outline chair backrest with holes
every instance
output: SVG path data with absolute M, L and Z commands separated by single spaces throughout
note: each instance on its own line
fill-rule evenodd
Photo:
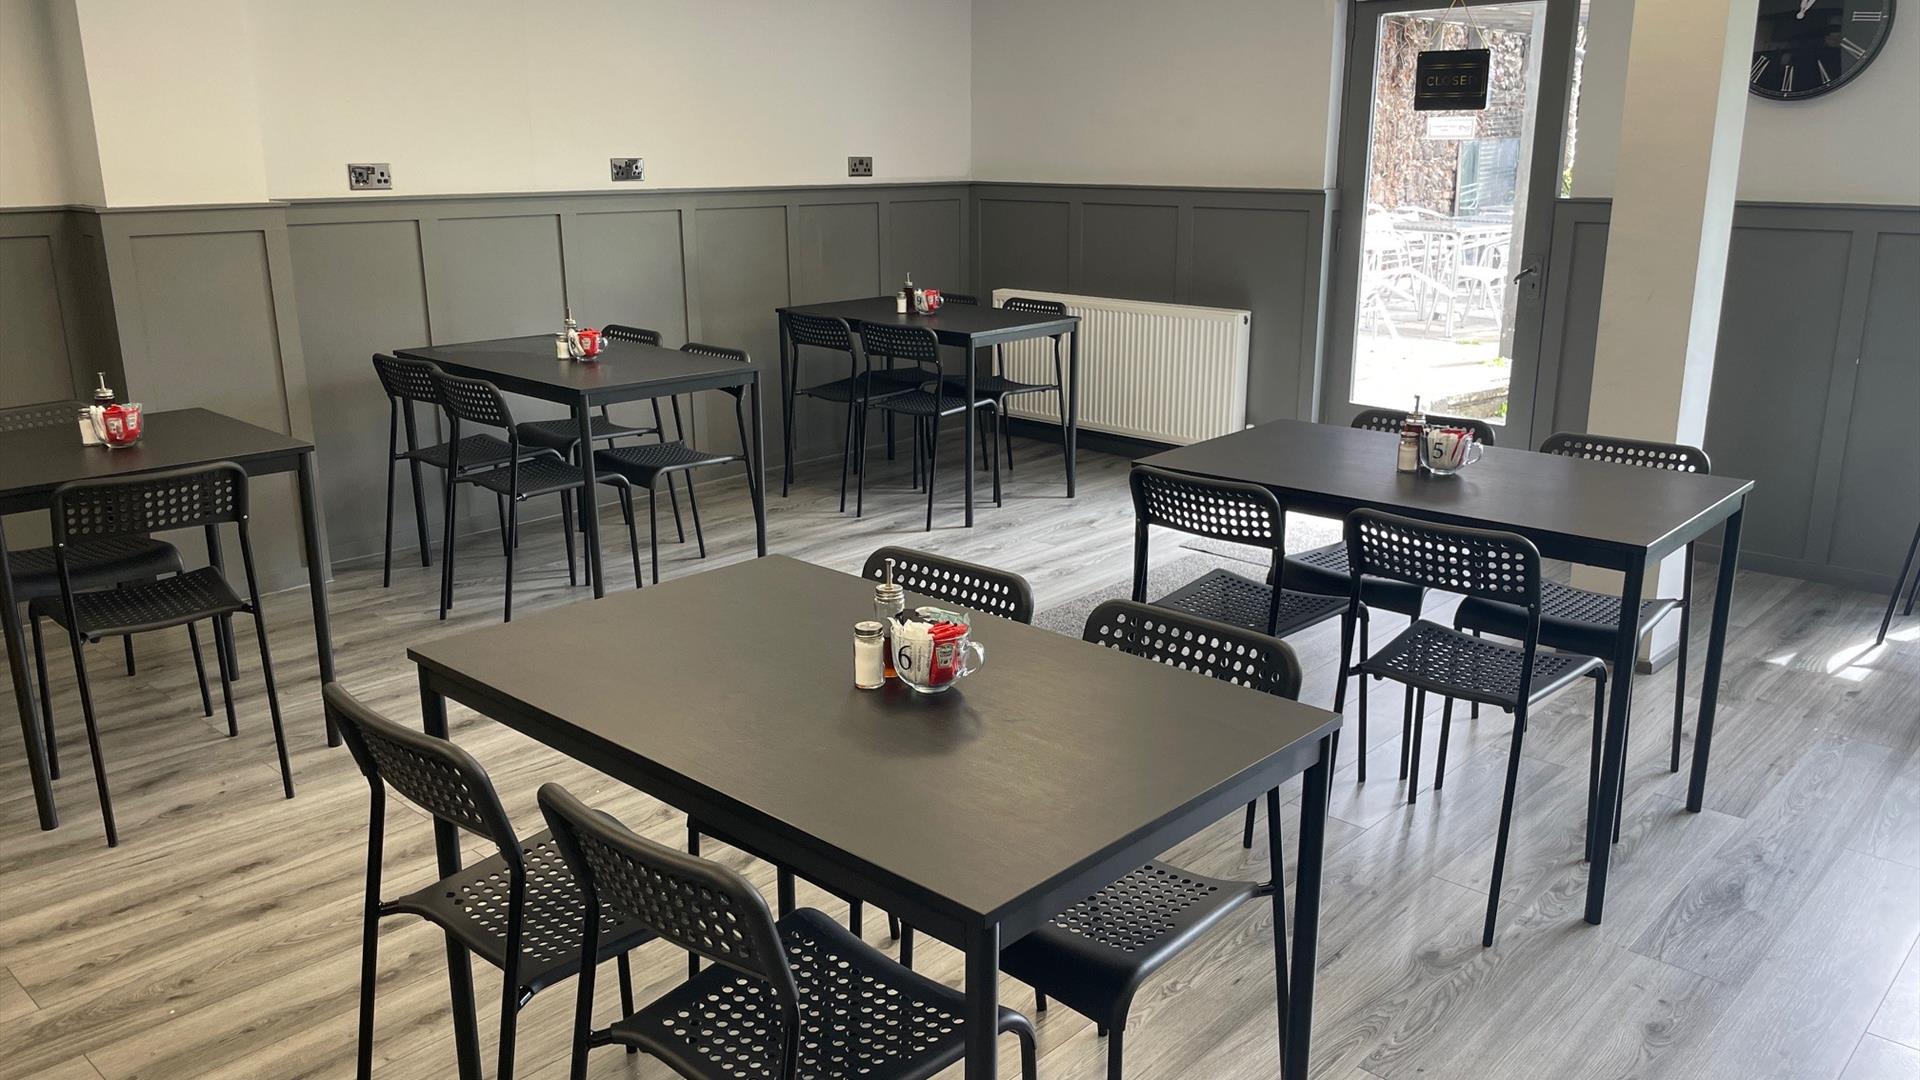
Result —
M 1408 414 L 1405 410 L 1371 408 L 1362 410 L 1349 425 L 1357 429 L 1388 432 L 1397 434 L 1401 429 Z M 1476 440 L 1488 446 L 1497 445 L 1496 436 L 1497 429 L 1487 421 L 1475 418 L 1455 417 L 1436 414 L 1426 414 L 1426 420 L 1429 425 L 1461 427 L 1473 432 Z
M 22 431 L 60 426 L 74 426 L 79 410 L 87 407 L 89 403 L 75 400 L 34 403 L 0 410 L 0 432 Z
M 601 329 L 601 336 L 608 339 L 631 342 L 658 347 L 661 343 L 661 336 L 658 331 L 618 324 L 608 324 Z
M 852 334 L 847 322 L 841 318 L 812 315 L 792 311 L 787 317 L 789 335 L 795 344 L 834 350 L 844 353 L 852 353 Z
M 1276 638 L 1223 623 L 1128 600 L 1114 599 L 1101 604 L 1088 616 L 1082 640 L 1288 699 L 1297 699 L 1303 673 L 1292 647 Z
M 584 892 L 602 913 L 646 926 L 662 939 L 720 965 L 768 982 L 786 1005 L 797 1011 L 799 994 L 774 919 L 759 891 L 734 871 L 713 862 L 669 848 L 635 834 L 608 815 L 590 808 L 557 783 L 546 783 L 538 791 L 538 802 L 558 845 Z
M 978 300 L 976 296 L 969 294 L 942 291 L 941 297 L 944 304 L 957 304 L 967 306 L 978 306 Z
M 519 866 L 519 845 L 497 793 L 484 769 L 471 755 L 453 743 L 395 723 L 366 706 L 337 683 L 329 682 L 322 688 L 325 712 L 340 732 L 358 766 L 376 792 L 386 785 L 437 819 L 469 831 L 498 845 L 511 866 Z
M 70 482 L 55 489 L 51 499 L 52 534 L 58 547 L 80 540 L 91 540 L 237 522 L 244 524 L 249 506 L 247 474 L 239 464 L 227 462 L 150 473 Z
M 489 382 L 452 375 L 436 369 L 432 374 L 443 408 L 456 420 L 505 429 L 511 434 L 516 429 L 511 413 L 500 390 Z
M 682 352 L 716 358 L 733 360 L 743 363 L 751 363 L 749 354 L 742 350 L 693 342 L 688 342 L 679 348 Z
M 887 559 L 894 560 L 894 581 L 909 591 L 1024 623 L 1031 623 L 1035 604 L 1031 585 L 1021 576 L 1012 572 L 903 547 L 887 546 L 876 550 L 866 561 L 861 576 L 874 581 L 883 580 Z
M 859 330 L 862 350 L 870 357 L 884 356 L 937 368 L 940 362 L 938 340 L 934 332 L 924 327 L 869 323 L 861 323 Z
M 1064 302 L 1016 296 L 1010 297 L 1001 304 L 1002 310 L 1063 316 L 1068 313 Z
M 439 392 L 433 377 L 438 368 L 430 362 L 381 354 L 373 354 L 372 363 L 387 395 L 396 401 L 419 402 L 437 406 L 440 402 Z
M 1639 467 L 1706 475 L 1710 473 L 1710 459 L 1703 449 L 1687 445 L 1584 433 L 1563 432 L 1552 435 L 1542 442 L 1539 452 Z
M 1259 485 L 1201 478 L 1138 464 L 1131 470 L 1130 479 L 1137 524 L 1165 526 L 1182 532 L 1230 542 L 1279 550 L 1284 543 L 1282 514 L 1275 495 Z
M 1357 603 L 1362 575 L 1387 578 L 1468 596 L 1480 597 L 1525 608 L 1537 619 L 1540 600 L 1540 555 L 1532 542 L 1516 533 L 1443 525 L 1362 508 L 1349 514 L 1345 524 L 1346 547 L 1353 570 L 1354 596 Z

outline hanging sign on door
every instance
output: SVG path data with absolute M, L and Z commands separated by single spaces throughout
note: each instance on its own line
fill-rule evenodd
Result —
M 1480 49 L 1432 50 L 1419 53 L 1416 60 L 1414 107 L 1415 111 L 1456 110 L 1485 110 L 1487 103 L 1491 64 L 1491 50 Z

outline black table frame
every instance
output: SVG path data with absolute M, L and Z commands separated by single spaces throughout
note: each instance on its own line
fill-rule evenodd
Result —
M 974 914 L 934 893 L 846 857 L 795 827 L 758 811 L 744 801 L 656 763 L 634 748 L 614 745 L 459 672 L 444 668 L 410 650 L 418 669 L 424 731 L 439 738 L 449 737 L 446 703 L 451 699 L 667 803 L 828 889 L 876 904 L 964 953 L 967 1038 L 965 1076 L 970 1080 L 997 1080 L 999 957 L 1003 943 L 1016 940 L 1068 907 L 1249 803 L 1263 797 L 1272 821 L 1279 821 L 1279 786 L 1296 775 L 1303 777 L 1290 967 L 1281 836 L 1270 828 L 1268 853 L 1276 887 L 1270 889 L 1283 1078 L 1307 1080 L 1329 790 L 1330 742 L 1341 721 L 1329 714 L 1326 723 L 1270 758 L 1087 860 L 1017 907 Z M 462 1080 L 479 1080 L 481 1072 L 470 959 L 464 948 L 449 935 L 446 946 L 456 1028 L 456 1048 Z M 435 822 L 436 853 L 443 878 L 461 869 L 459 830 Z M 794 897 L 782 889 L 780 910 L 790 910 Z
M 1303 488 L 1275 486 L 1255 476 L 1191 468 L 1182 460 L 1193 447 L 1183 447 L 1138 459 L 1141 464 L 1218 479 L 1258 483 L 1272 491 L 1284 510 L 1343 519 L 1351 510 L 1366 507 L 1464 526 L 1502 529 L 1526 535 L 1545 557 L 1622 572 L 1621 617 L 1616 629 L 1612 655 L 1603 658 L 1612 666 L 1598 790 L 1607 793 L 1619 789 L 1640 633 L 1638 610 L 1647 595 L 1647 569 L 1724 522 L 1724 528 L 1686 802 L 1690 813 L 1702 808 L 1746 499 L 1752 486 L 1749 481 L 1705 512 L 1675 526 L 1659 542 L 1642 546 L 1536 529 L 1462 512 L 1440 513 L 1425 507 L 1347 498 Z M 1596 926 L 1602 922 L 1616 807 L 1614 799 L 1597 798 L 1590 828 L 1590 867 L 1585 908 L 1585 921 Z M 1358 431 L 1381 442 L 1383 461 L 1396 435 Z M 1277 421 L 1345 433 L 1348 429 L 1297 421 Z M 1632 466 L 1594 465 L 1634 472 Z M 1492 453 L 1531 453 L 1527 451 L 1488 451 Z
M 252 477 L 296 472 L 301 513 L 303 552 L 307 564 L 318 666 L 322 683 L 333 680 L 334 670 L 326 585 L 328 569 L 311 443 L 290 438 L 287 446 L 265 452 L 242 455 L 209 454 L 198 460 L 171 460 L 151 468 L 131 468 L 106 475 L 135 475 L 160 469 L 236 461 Z M 0 520 L 0 613 L 4 613 L 4 638 L 40 826 L 43 831 L 58 828 L 59 820 L 45 748 L 37 718 L 38 714 L 12 582 L 4 524 Z M 49 509 L 53 486 L 37 485 L 31 488 L 0 488 L 0 517 Z M 47 438 L 77 440 L 77 435 L 69 424 L 45 429 Z M 167 416 L 205 410 L 179 410 L 148 415 L 149 426 Z M 327 745 L 338 746 L 340 737 L 329 719 L 327 726 Z M 102 455 L 116 453 L 104 448 L 95 448 Z
M 523 338 L 454 343 L 396 350 L 398 356 L 434 363 L 451 374 L 484 380 L 513 394 L 567 406 L 578 428 L 587 509 L 581 516 L 589 572 L 595 599 L 605 596 L 603 565 L 598 523 L 597 476 L 591 418 L 595 407 L 656 399 L 708 390 L 745 388 L 749 399 L 752 445 L 743 447 L 755 520 L 756 551 L 759 556 L 767 555 L 763 462 L 764 437 L 759 368 L 751 362 L 731 365 L 697 377 L 639 377 L 604 387 L 574 388 L 549 380 L 503 372 L 490 365 L 461 362 L 458 350 L 511 343 L 533 343 L 545 349 L 552 349 L 552 335 L 538 335 Z M 626 353 L 660 348 L 627 342 L 610 342 L 606 346 L 608 360 Z M 680 357 L 687 354 L 661 349 Z
M 966 402 L 977 401 L 976 350 L 1030 339 L 1063 335 L 1068 337 L 1067 379 L 1062 410 L 1065 450 L 1065 468 L 1068 498 L 1076 497 L 1076 478 L 1080 337 L 1080 317 L 1072 315 L 1050 318 L 1037 315 L 1015 326 L 969 332 L 941 322 L 941 315 L 896 314 L 892 296 L 867 299 L 778 308 L 785 459 L 783 466 L 783 498 L 792 481 L 794 448 L 793 422 L 796 400 L 797 347 L 791 343 L 788 315 L 795 312 L 847 319 L 857 334 L 861 322 L 925 327 L 935 332 L 939 345 L 962 349 L 965 356 Z M 974 524 L 976 427 L 971 416 L 963 428 L 965 527 Z M 884 305 L 885 314 L 870 314 L 863 318 L 854 312 L 869 305 Z M 969 310 L 964 304 L 945 309 L 954 313 Z

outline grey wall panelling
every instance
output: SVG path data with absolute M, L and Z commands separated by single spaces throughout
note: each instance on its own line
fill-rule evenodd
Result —
M 1737 207 L 1705 443 L 1719 470 L 1757 480 L 1743 546 L 1743 561 L 1759 569 L 1868 589 L 1887 589 L 1920 512 L 1920 444 L 1911 431 L 1920 407 L 1920 208 L 1754 203 Z M 1584 430 L 1592 374 L 1594 326 L 1604 269 L 1609 204 L 1602 200 L 1571 200 L 1558 203 L 1539 394 L 1552 405 L 1552 429 Z
M 1253 314 L 1248 395 L 1249 421 L 1314 417 L 1324 277 L 1323 258 L 1328 202 L 1327 192 L 980 183 L 973 185 L 975 290 L 985 296 L 997 288 L 1025 288 L 1251 310 Z

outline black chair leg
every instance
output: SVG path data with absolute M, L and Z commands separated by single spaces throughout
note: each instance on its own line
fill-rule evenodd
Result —
M 927 493 L 927 508 L 926 531 L 931 531 L 933 520 L 935 481 L 937 473 L 937 456 L 940 420 L 940 416 L 937 407 L 928 421 L 930 436 L 928 440 L 926 489 Z M 964 462 L 965 467 L 971 467 L 971 462 Z
M 510 1080 L 513 1074 L 517 1035 L 517 1021 L 520 1004 L 518 988 L 514 984 L 515 980 L 509 975 L 503 984 L 499 1046 L 499 1061 L 496 1072 L 497 1080 Z
M 1685 695 L 1687 676 L 1688 652 L 1690 633 L 1690 595 L 1682 599 L 1678 647 L 1676 658 L 1674 712 L 1670 752 L 1669 772 L 1677 773 L 1680 767 L 1681 747 L 1684 731 Z M 1691 559 L 1687 570 L 1691 574 Z M 1690 585 L 1685 591 L 1690 594 Z
M 571 491 L 561 492 L 565 545 L 570 587 L 578 585 L 579 581 L 577 572 L 574 533 L 575 526 L 573 496 Z M 581 512 L 585 512 L 584 505 Z
M 841 485 L 839 511 L 844 514 L 847 494 L 849 470 L 854 468 L 855 417 L 856 402 L 850 389 L 844 426 Z
M 1470 712 L 1470 719 L 1477 720 L 1480 715 L 1480 703 L 1476 701 L 1471 703 Z M 1482 635 L 1478 629 L 1470 631 L 1475 638 L 1480 638 Z
M 221 686 L 224 708 L 228 723 L 229 737 L 237 737 L 237 719 L 234 693 L 232 688 L 233 670 L 230 647 L 232 632 L 230 617 L 218 616 L 212 620 L 217 666 Z
M 189 622 L 186 627 L 190 649 L 203 708 L 203 716 L 210 718 L 212 714 L 212 707 L 208 682 L 195 623 Z
M 45 750 L 49 776 L 55 780 L 61 776 L 56 735 L 50 696 L 49 681 L 45 657 L 44 642 L 39 617 L 30 618 Z
M 701 853 L 701 836 L 690 817 L 687 832 L 687 853 L 698 857 Z M 688 975 L 689 979 L 697 977 L 701 969 L 700 955 L 689 951 L 688 956 Z M 631 1014 L 630 1009 L 626 1015 Z
M 505 569 L 503 585 L 503 622 L 510 622 L 511 618 L 515 561 L 515 551 L 510 546 L 505 555 Z M 563 501 L 563 531 L 567 537 L 567 545 L 569 549 L 569 571 L 571 584 L 573 568 L 571 531 L 572 523 L 570 514 L 564 509 L 568 505 Z M 508 531 L 510 535 L 517 528 L 519 503 L 516 499 L 508 508 Z
M 441 570 L 441 592 L 439 618 L 444 620 L 452 603 L 455 544 L 454 518 L 456 513 L 458 484 L 450 472 L 447 476 L 447 488 L 445 498 L 443 528 L 443 558 Z
M 849 901 L 849 919 L 848 924 L 849 930 L 856 938 L 864 938 L 864 902 L 858 899 Z
M 887 917 L 889 936 L 891 940 L 898 941 L 901 935 L 901 924 L 897 916 L 889 912 Z
M 1009 477 L 1014 470 L 1014 459 L 1012 442 L 1006 428 L 1005 399 L 1001 399 L 996 406 L 996 422 L 998 426 L 997 440 L 1004 445 L 1005 466 Z
M 1876 646 L 1883 644 L 1900 601 L 1900 594 L 1920 550 L 1920 528 L 1917 528 L 1894 583 L 1875 641 Z M 1920 592 L 1920 576 L 1915 576 L 1914 591 L 1909 593 L 1904 614 L 1910 617 L 1914 611 L 1914 592 Z
M 989 425 L 990 433 L 994 434 L 994 445 L 992 453 L 993 466 L 992 473 L 994 502 L 996 507 L 1003 506 L 1002 493 L 1002 479 L 999 461 L 998 432 L 998 419 L 996 416 L 996 425 Z
M 915 933 L 912 927 L 902 924 L 899 940 L 899 963 L 903 966 L 912 969 L 914 958 Z
M 650 558 L 653 581 L 656 586 L 659 582 L 659 552 L 656 502 L 655 490 L 650 486 L 648 491 Z
M 356 1067 L 356 1080 L 371 1080 L 377 977 L 379 902 L 376 895 L 369 895 L 366 902 L 363 924 L 363 946 Z M 380 822 L 375 822 L 373 833 L 375 839 L 371 847 L 370 862 L 379 865 Z
M 1124 1024 L 1116 1023 L 1108 1028 L 1108 1080 L 1122 1080 Z
M 389 452 L 386 485 L 385 514 L 382 587 L 390 587 L 391 583 L 393 536 L 394 502 L 398 463 Z
M 671 475 L 667 480 L 671 507 L 676 527 L 677 543 L 684 543 L 685 531 L 675 487 Z M 658 399 L 653 399 L 651 403 L 655 418 L 656 441 L 664 445 L 667 441 Z M 676 438 L 684 441 L 684 430 L 681 424 L 677 398 L 671 400 L 676 423 Z M 689 480 L 689 488 L 691 497 L 691 484 Z
M 619 984 L 622 1017 L 631 1016 L 635 1012 L 634 997 L 629 954 L 623 952 L 617 956 L 617 969 Z M 639 1053 L 638 1047 L 630 1045 L 626 1049 L 629 1056 Z
M 1583 861 L 1591 861 L 1592 825 L 1597 808 L 1597 801 L 1603 733 L 1606 718 L 1605 707 L 1606 679 L 1605 669 L 1601 669 L 1595 676 L 1594 711 L 1592 726 L 1589 771 L 1589 788 L 1587 824 L 1584 830 Z
M 74 661 L 79 693 L 106 837 L 109 847 L 117 847 L 118 840 L 106 770 L 84 657 L 84 644 L 77 632 L 69 630 L 69 638 Z
M 858 416 L 855 426 L 854 444 L 851 449 L 856 456 L 856 518 L 862 517 L 864 512 L 864 482 L 867 474 L 866 451 L 868 410 L 863 407 Z
M 430 549 L 421 464 L 417 461 L 409 462 L 420 561 L 423 568 L 431 566 Z
M 122 636 L 125 672 L 130 677 L 136 675 L 136 664 L 133 641 L 131 634 Z
M 1035 996 L 1036 1012 L 1043 1014 L 1048 1011 L 1048 1000 L 1044 992 L 1036 991 Z
M 1494 941 L 1497 916 L 1513 808 L 1515 800 L 1525 721 L 1525 702 L 1521 702 L 1515 714 L 1502 806 L 1497 834 L 1496 849 L 1483 935 L 1483 947 L 1491 947 Z
M 688 493 L 689 510 L 694 529 L 699 559 L 705 559 L 707 554 L 704 543 L 704 537 L 695 496 L 693 480 L 691 471 L 682 474 L 685 481 Z M 671 492 L 672 475 L 669 474 L 669 483 Z
M 1370 679 L 1365 673 L 1358 673 L 1357 693 L 1359 713 L 1357 723 L 1357 755 L 1356 760 L 1357 782 L 1364 784 L 1366 780 L 1368 736 L 1368 684 Z M 1370 620 L 1366 608 L 1362 605 L 1358 617 L 1359 655 L 1356 663 L 1364 660 L 1370 652 L 1369 639 Z M 1343 682 L 1347 675 L 1342 673 Z
M 1252 849 L 1256 818 L 1256 803 L 1251 801 L 1246 805 L 1245 820 L 1243 831 L 1242 845 L 1244 849 Z
M 510 557 L 513 548 L 517 543 L 517 538 L 509 524 L 505 496 L 496 496 L 496 510 L 503 557 Z
M 1441 730 L 1436 752 L 1434 792 L 1440 791 L 1443 787 L 1450 733 L 1451 717 L 1455 699 L 1451 696 L 1444 698 Z
M 622 485 L 618 491 L 622 502 L 623 514 L 629 535 L 630 551 L 635 579 L 635 589 L 643 587 L 644 581 L 639 555 L 635 517 L 630 486 Z
M 257 588 L 252 581 L 251 566 L 249 564 L 249 587 L 252 594 L 252 612 L 262 669 L 262 676 L 266 691 L 279 766 L 282 773 L 284 795 L 289 799 L 295 797 L 281 711 L 273 670 L 264 615 Z
M 1422 739 L 1423 735 L 1426 692 L 1422 689 L 1415 694 L 1413 710 L 1413 723 L 1408 782 L 1407 802 L 1410 806 L 1416 803 Z
M 1414 717 L 1414 691 L 1410 687 L 1405 689 L 1403 711 L 1403 720 L 1400 757 L 1399 779 L 1406 780 L 1409 772 L 1409 757 L 1412 741 Z

